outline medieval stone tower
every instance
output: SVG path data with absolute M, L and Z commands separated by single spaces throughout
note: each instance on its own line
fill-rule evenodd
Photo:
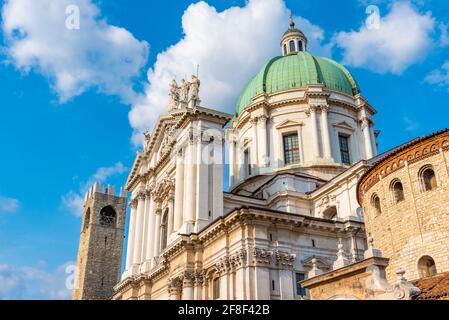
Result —
M 126 210 L 127 192 L 122 189 L 117 197 L 115 194 L 115 188 L 111 186 L 104 188 L 97 183 L 86 193 L 84 205 L 84 209 L 77 262 L 77 273 L 74 286 L 73 295 L 73 300 L 94 300 L 111 299 L 113 294 L 113 287 L 120 281 L 121 263 L 126 215 Z

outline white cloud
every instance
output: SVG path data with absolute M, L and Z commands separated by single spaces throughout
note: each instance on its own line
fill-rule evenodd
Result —
M 437 69 L 433 71 L 425 78 L 425 82 L 429 83 L 427 84 L 438 85 L 436 86 L 447 88 L 449 91 L 449 60 L 442 65 L 441 69 Z
M 378 73 L 387 73 L 400 74 L 404 71 L 411 65 L 422 60 L 430 50 L 433 44 L 432 35 L 436 24 L 435 20 L 430 13 L 419 13 L 410 2 L 404 1 L 393 3 L 390 11 L 386 16 L 381 18 L 380 29 L 368 29 L 364 24 L 358 31 L 344 32 L 340 32 L 334 36 L 333 41 L 337 46 L 343 49 L 343 63 L 355 67 L 363 67 Z
M 69 211 L 77 217 L 81 217 L 83 213 L 84 195 L 91 186 L 96 182 L 102 184 L 109 178 L 116 175 L 120 175 L 125 173 L 128 169 L 121 162 L 117 162 L 114 166 L 108 167 L 102 167 L 97 170 L 94 174 L 90 176 L 88 180 L 82 183 L 78 191 L 71 190 L 66 194 L 61 197 L 61 206 Z
M 449 34 L 448 30 L 449 26 L 449 23 L 445 24 L 446 23 L 440 23 L 439 25 L 440 35 L 439 44 L 441 47 L 445 47 L 449 46 Z
M 403 116 L 403 121 L 405 125 L 404 130 L 407 131 L 412 132 L 417 130 L 420 126 L 420 125 L 417 121 L 413 120 L 409 117 L 407 116 Z
M 184 13 L 182 20 L 184 36 L 181 40 L 158 55 L 156 63 L 148 73 L 148 83 L 145 96 L 134 105 L 129 117 L 131 125 L 135 130 L 134 143 L 141 143 L 141 132 L 152 127 L 160 114 L 164 113 L 168 102 L 168 84 L 175 77 L 178 81 L 196 72 L 198 63 L 200 67 L 201 91 L 202 105 L 208 107 L 232 113 L 239 93 L 250 79 L 269 59 L 281 53 L 279 42 L 283 33 L 288 27 L 288 18 L 289 12 L 283 0 L 249 0 L 244 7 L 232 7 L 220 12 L 203 1 L 190 5 Z M 330 48 L 321 45 L 324 35 L 324 31 L 303 18 L 297 18 L 298 25 L 309 38 L 310 44 L 309 49 L 314 53 L 330 55 Z
M 66 281 L 68 274 L 66 274 L 66 267 L 74 262 L 67 262 L 52 272 L 49 272 L 44 269 L 45 264 L 41 264 L 32 267 L 26 266 L 17 267 L 5 264 L 0 264 L 0 300 L 30 299 L 68 300 L 71 296 L 71 290 L 66 287 Z
M 20 205 L 19 201 L 16 199 L 12 198 L 4 197 L 0 195 L 0 213 L 13 213 L 17 211 Z
M 141 75 L 142 68 L 146 65 L 149 50 L 149 46 L 146 42 L 138 40 L 126 29 L 110 25 L 102 18 L 99 8 L 90 0 L 6 0 L 2 9 L 2 29 L 6 44 L 5 51 L 8 61 L 21 70 L 27 72 L 34 70 L 49 78 L 52 87 L 58 95 L 61 103 L 90 89 L 94 88 L 103 93 L 118 96 L 127 103 L 134 101 L 136 94 L 133 88 L 133 80 Z M 73 4 L 80 8 L 80 30 L 69 30 L 66 26 L 66 7 Z

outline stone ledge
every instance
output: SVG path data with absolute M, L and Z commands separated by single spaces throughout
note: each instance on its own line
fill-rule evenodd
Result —
M 319 276 L 301 281 L 300 283 L 304 288 L 308 289 L 323 285 L 324 284 L 334 282 L 339 280 L 345 278 L 358 274 L 366 272 L 367 268 L 374 265 L 379 267 L 386 268 L 389 263 L 389 259 L 381 257 L 374 257 L 355 263 L 340 269 L 331 271 L 320 275 Z

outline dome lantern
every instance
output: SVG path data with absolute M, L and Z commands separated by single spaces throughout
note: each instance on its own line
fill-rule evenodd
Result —
M 293 19 L 292 14 L 290 14 L 290 27 L 284 34 L 281 41 L 282 55 L 285 56 L 299 52 L 307 51 L 307 38 L 301 30 L 295 27 L 295 23 Z

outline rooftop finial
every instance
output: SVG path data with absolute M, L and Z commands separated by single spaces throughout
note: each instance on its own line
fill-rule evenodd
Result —
M 290 28 L 293 29 L 295 28 L 295 23 L 293 18 L 293 14 L 291 10 L 290 12 Z

